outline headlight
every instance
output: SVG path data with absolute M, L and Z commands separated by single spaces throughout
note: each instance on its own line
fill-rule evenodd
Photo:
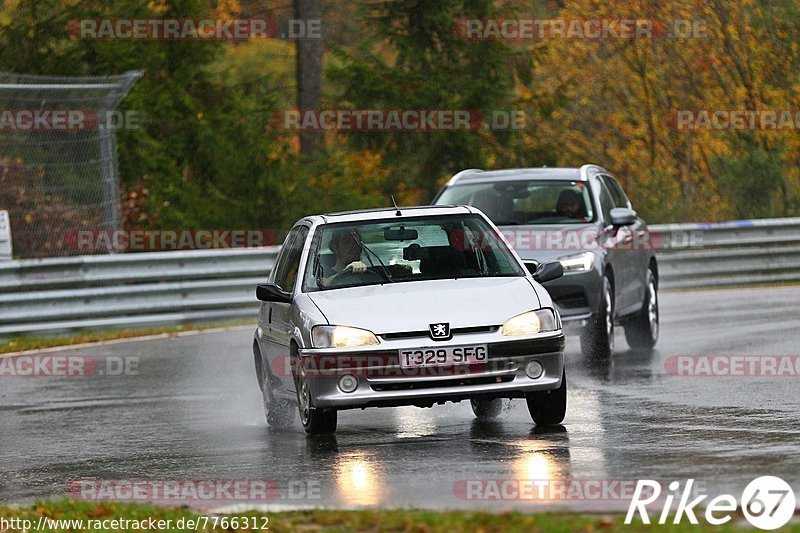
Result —
M 312 343 L 315 348 L 343 348 L 373 345 L 379 344 L 377 337 L 370 331 L 358 328 L 343 326 L 316 326 L 312 328 Z
M 595 254 L 592 252 L 586 252 L 578 254 L 572 255 L 558 259 L 562 266 L 565 272 L 584 272 L 591 269 L 595 259 Z
M 502 335 L 507 336 L 513 336 L 528 335 L 557 330 L 557 322 L 554 313 L 551 309 L 539 309 L 541 310 L 527 312 L 508 319 L 503 325 L 502 330 Z

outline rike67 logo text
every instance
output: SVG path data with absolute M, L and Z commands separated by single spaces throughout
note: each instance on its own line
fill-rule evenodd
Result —
M 694 495 L 694 480 L 689 479 L 683 488 L 679 481 L 672 481 L 668 487 L 669 491 L 662 499 L 662 488 L 659 482 L 652 480 L 638 480 L 625 520 L 625 524 L 630 524 L 637 513 L 644 524 L 650 524 L 651 520 L 649 506 L 660 507 L 661 511 L 658 517 L 657 523 L 663 525 L 667 523 L 674 507 L 673 524 L 679 524 L 684 518 L 694 525 L 699 524 L 697 514 L 702 516 L 709 525 L 722 525 L 732 520 L 734 514 L 739 506 L 747 521 L 754 527 L 764 530 L 773 530 L 784 526 L 794 515 L 796 503 L 795 495 L 790 485 L 780 478 L 772 476 L 762 476 L 750 482 L 743 492 L 740 501 L 730 494 L 719 495 L 707 502 L 708 495 L 702 494 L 690 500 Z M 702 505 L 705 512 L 699 511 Z

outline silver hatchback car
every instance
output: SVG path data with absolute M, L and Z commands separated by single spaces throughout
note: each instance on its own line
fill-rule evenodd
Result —
M 508 247 L 492 222 L 476 208 L 461 206 L 382 209 L 311 216 L 298 221 L 289 232 L 267 283 L 257 286 L 257 298 L 262 302 L 253 347 L 257 377 L 262 393 L 269 425 L 283 428 L 293 423 L 296 409 L 306 432 L 313 434 L 334 433 L 339 409 L 410 405 L 425 407 L 468 399 L 476 416 L 485 420 L 499 415 L 503 398 L 525 398 L 533 422 L 542 425 L 562 423 L 566 410 L 567 387 L 564 366 L 562 321 L 542 283 L 563 275 L 561 263 L 544 263 L 530 273 L 515 252 Z

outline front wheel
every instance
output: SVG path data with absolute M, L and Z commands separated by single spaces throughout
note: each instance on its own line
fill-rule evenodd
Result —
M 624 329 L 627 342 L 631 348 L 641 350 L 647 350 L 651 349 L 656 345 L 659 335 L 659 311 L 657 291 L 657 279 L 651 266 L 647 273 L 645 298 L 641 310 L 626 324 Z
M 338 415 L 336 409 L 319 409 L 314 407 L 310 391 L 309 385 L 302 367 L 298 367 L 300 369 L 296 384 L 298 400 L 298 405 L 301 422 L 306 433 L 312 435 L 328 435 L 336 432 Z
M 526 400 L 529 413 L 531 417 L 537 426 L 552 425 L 560 424 L 565 419 L 567 404 L 567 384 L 565 370 L 562 373 L 562 382 L 560 387 L 551 391 L 535 392 L 526 394 Z
M 614 349 L 614 299 L 613 284 L 608 274 L 603 276 L 603 285 L 598 315 L 592 319 L 581 336 L 581 346 L 583 354 L 591 358 L 606 359 L 610 357 Z
M 262 395 L 262 401 L 268 425 L 275 428 L 284 429 L 291 427 L 294 422 L 294 408 L 289 400 L 274 398 L 272 378 L 269 371 L 265 369 L 259 352 L 253 351 L 256 359 L 255 364 L 259 385 Z
M 484 398 L 474 398 L 470 400 L 471 407 L 474 414 L 478 420 L 485 421 L 492 420 L 499 416 L 502 410 L 503 403 L 501 398 L 488 399 Z

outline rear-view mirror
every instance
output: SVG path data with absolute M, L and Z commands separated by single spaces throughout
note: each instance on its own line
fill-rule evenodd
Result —
M 407 229 L 401 225 L 400 227 L 391 227 L 384 230 L 384 239 L 387 241 L 407 241 L 416 240 L 418 237 L 418 232 L 414 229 Z

